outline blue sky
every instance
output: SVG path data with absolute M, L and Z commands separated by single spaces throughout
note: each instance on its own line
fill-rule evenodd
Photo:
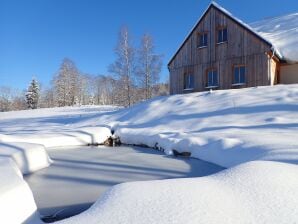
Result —
M 211 1 L 203 0 L 152 0 L 148 1 L 136 0 L 20 0 L 0 0 L 0 86 L 4 85 L 22 89 L 26 88 L 32 77 L 36 77 L 45 86 L 49 85 L 52 77 L 57 71 L 63 58 L 67 57 L 75 61 L 80 71 L 91 74 L 106 74 L 108 66 L 112 63 L 115 58 L 113 51 L 115 47 L 119 30 L 122 25 L 128 26 L 133 36 L 133 40 L 138 44 L 142 33 L 149 33 L 155 38 L 156 52 L 164 55 L 164 66 L 162 72 L 162 80 L 166 80 L 168 75 L 166 66 L 168 61 L 174 53 L 202 13 Z M 252 0 L 248 1 L 232 0 L 218 0 L 217 2 L 238 17 L 248 23 L 268 17 L 276 16 L 298 11 L 298 0 Z

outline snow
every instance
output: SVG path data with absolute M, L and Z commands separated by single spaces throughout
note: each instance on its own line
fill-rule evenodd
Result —
M 219 90 L 221 91 L 195 93 L 183 95 L 175 95 L 167 97 L 161 97 L 135 106 L 130 109 L 124 109 L 112 115 L 97 119 L 102 124 L 110 124 L 116 131 L 116 135 L 120 136 L 122 142 L 130 144 L 143 144 L 153 147 L 157 146 L 165 150 L 170 155 L 173 149 L 181 152 L 186 151 L 191 152 L 193 157 L 201 159 L 226 167 L 231 167 L 248 161 L 257 160 L 283 161 L 298 164 L 298 144 L 296 140 L 298 136 L 298 84 L 293 85 L 281 85 L 270 87 L 262 87 L 232 90 Z
M 115 186 L 108 191 L 89 209 L 81 214 L 56 223 L 59 224 L 76 224 L 89 222 L 87 224 L 99 223 L 106 224 L 120 223 L 125 224 L 138 223 L 138 224 L 153 223 L 159 224 L 178 223 L 273 223 L 285 224 L 294 223 L 298 220 L 298 174 L 298 166 L 284 163 L 260 161 L 243 164 L 210 176 L 198 178 L 175 179 L 158 181 L 134 182 L 126 183 Z
M 118 109 L 117 107 L 107 106 L 95 107 L 88 106 L 84 107 L 68 107 L 60 108 L 42 109 L 23 111 L 1 113 L 0 120 L 0 142 L 25 142 L 38 144 L 42 144 L 47 148 L 61 146 L 73 146 L 102 143 L 110 136 L 110 127 L 106 126 L 100 126 L 97 122 L 84 124 L 84 121 L 87 119 L 100 116 L 102 112 L 110 113 Z
M 251 27 L 260 35 L 271 42 L 284 58 L 286 60 L 293 62 L 297 62 L 298 60 L 298 12 L 286 15 L 272 18 L 265 19 L 261 21 L 250 24 Z
M 34 200 L 31 190 L 27 184 L 23 179 L 22 175 L 19 170 L 11 159 L 0 159 L 0 217 L 1 223 L 13 224 L 28 223 L 32 223 L 36 224 L 41 223 Z
M 224 90 L 159 97 L 125 109 L 110 107 L 83 107 L 42 109 L 27 111 L 0 113 L 0 144 L 18 144 L 15 142 L 24 142 L 32 144 L 43 144 L 46 148 L 54 146 L 79 145 L 103 141 L 113 129 L 123 142 L 129 144 L 143 144 L 163 150 L 169 155 L 173 154 L 173 150 L 191 152 L 191 156 L 229 168 L 217 175 L 201 178 L 146 182 L 129 183 L 116 186 L 109 191 L 90 209 L 78 216 L 64 221 L 64 223 L 81 223 L 84 219 L 91 223 L 203 223 L 293 223 L 298 220 L 297 201 L 297 168 L 298 160 L 298 85 L 294 84 L 229 90 Z M 0 197 L 7 194 L 4 189 L 9 189 L 10 179 L 19 181 L 25 194 L 29 195 L 27 201 L 31 204 L 27 185 L 25 186 L 15 168 L 11 166 L 11 172 L 16 176 L 3 179 L 0 191 Z M 17 193 L 5 199 L 18 204 Z M 22 170 L 22 161 L 11 155 Z M 7 173 L 1 171 L 1 176 Z M 0 201 L 0 207 L 5 202 Z
M 23 174 L 28 174 L 49 166 L 51 162 L 46 151 L 44 146 L 42 145 L 26 143 L 19 142 L 3 143 L 0 142 L 0 158 L 12 158 L 13 160 L 17 165 L 20 170 Z

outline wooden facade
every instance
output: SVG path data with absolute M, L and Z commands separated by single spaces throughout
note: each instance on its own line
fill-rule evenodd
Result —
M 169 63 L 168 67 L 170 74 L 170 94 L 178 94 L 190 92 L 204 91 L 208 90 L 207 81 L 207 74 L 210 69 L 216 70 L 218 74 L 218 87 L 214 89 L 224 89 L 270 85 L 278 83 L 279 60 L 271 50 L 272 45 L 253 32 L 223 10 L 215 5 L 211 4 Z M 240 65 L 245 66 L 245 82 L 240 85 L 233 85 L 234 67 Z M 192 89 L 185 89 L 184 78 L 186 74 L 194 74 L 194 84 Z M 218 43 L 218 29 L 227 28 L 227 42 Z M 208 42 L 206 47 L 198 47 L 199 36 L 207 32 Z

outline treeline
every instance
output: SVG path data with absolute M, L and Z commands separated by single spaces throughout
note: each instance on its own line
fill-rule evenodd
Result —
M 168 83 L 159 83 L 162 64 L 162 56 L 155 53 L 153 38 L 147 34 L 143 35 L 138 47 L 132 42 L 130 33 L 125 26 L 119 31 L 119 37 L 115 52 L 116 59 L 109 67 L 110 75 L 91 75 L 80 72 L 76 65 L 71 59 L 65 58 L 62 62 L 58 71 L 53 77 L 50 87 L 44 88 L 40 85 L 36 79 L 32 80 L 27 89 L 21 92 L 8 87 L 0 87 L 0 112 L 4 111 L 43 108 L 58 107 L 80 105 L 109 105 L 130 106 L 138 102 L 149 99 L 153 97 L 168 94 Z

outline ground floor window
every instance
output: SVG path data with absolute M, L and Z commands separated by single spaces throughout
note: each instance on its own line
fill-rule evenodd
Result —
M 213 70 L 209 70 L 207 73 L 207 87 L 218 87 L 219 85 L 218 79 L 218 75 L 217 70 L 211 69 Z
M 245 77 L 246 70 L 244 65 L 239 65 L 241 66 L 234 66 L 234 71 L 233 84 L 244 84 L 246 82 Z
M 193 89 L 194 87 L 194 76 L 195 75 L 186 73 L 185 75 L 184 73 L 184 89 L 186 90 Z

